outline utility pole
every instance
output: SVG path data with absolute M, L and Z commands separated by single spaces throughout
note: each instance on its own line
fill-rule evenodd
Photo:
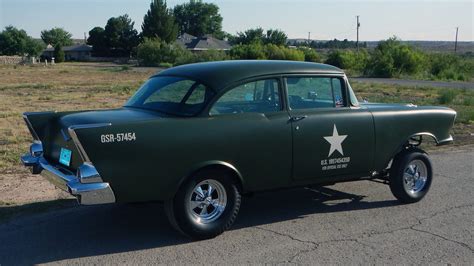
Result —
M 310 42 L 311 38 L 310 40 L 311 32 L 308 32 L 308 46 L 310 46 L 310 45 L 311 40 Z
M 454 51 L 456 54 L 457 50 L 458 36 L 458 31 L 459 27 L 456 27 L 456 31 L 455 42 L 455 47 Z
M 357 52 L 359 49 L 359 29 L 360 25 L 359 20 L 359 15 L 356 16 L 357 20 L 357 40 L 356 44 L 357 48 Z

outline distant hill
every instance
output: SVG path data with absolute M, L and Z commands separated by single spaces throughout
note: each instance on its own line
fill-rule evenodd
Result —
M 401 42 L 406 43 L 425 51 L 430 51 L 443 52 L 454 51 L 454 41 L 403 41 Z M 474 53 L 474 41 L 465 41 L 463 42 L 458 42 L 458 53 L 464 53 L 469 52 Z M 291 44 L 307 43 L 308 39 L 299 38 L 297 39 L 288 39 L 288 43 Z M 379 41 L 366 41 L 368 48 L 372 49 L 377 46 Z M 328 40 L 310 40 L 317 42 L 328 42 Z M 365 41 L 361 41 L 361 43 L 365 42 Z
M 403 41 L 401 42 L 406 43 L 425 51 L 432 51 L 441 52 L 454 51 L 455 42 L 451 41 Z M 458 42 L 457 52 L 464 53 L 469 52 L 474 53 L 474 42 Z M 368 48 L 374 48 L 378 43 L 378 41 L 374 41 L 370 42 L 367 42 Z

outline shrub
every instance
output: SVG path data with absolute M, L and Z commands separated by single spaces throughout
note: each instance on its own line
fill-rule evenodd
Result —
M 305 54 L 304 55 L 304 61 L 311 62 L 321 62 L 322 60 L 320 56 L 314 49 L 306 47 L 301 47 L 297 49 Z
M 383 54 L 383 53 L 379 51 L 375 51 L 371 56 L 370 60 L 369 61 L 365 70 L 365 74 L 370 76 L 379 77 L 389 78 L 393 76 L 394 72 L 394 64 L 393 59 L 390 55 L 386 54 Z
M 304 52 L 300 51 L 301 50 L 292 49 L 284 47 L 281 47 L 284 53 L 284 57 L 283 60 L 302 61 L 306 60 L 305 59 L 305 55 Z
M 371 55 L 365 73 L 371 76 L 382 77 L 390 77 L 399 76 L 402 74 L 407 74 L 411 75 L 420 72 L 424 64 L 424 55 L 419 51 L 408 45 L 401 43 L 397 38 L 393 37 L 379 43 Z
M 362 71 L 366 68 L 368 59 L 368 52 L 364 49 L 357 52 L 350 50 L 335 50 L 330 53 L 325 63 L 344 69 L 352 70 L 357 71 Z
M 199 52 L 195 54 L 196 62 L 200 62 L 217 61 L 227 60 L 230 58 L 229 57 L 224 51 L 214 50 L 209 50 L 205 51 Z
M 187 61 L 182 58 L 189 58 L 193 55 L 188 51 L 176 44 L 168 44 L 157 39 L 145 39 L 144 42 L 139 45 L 137 49 L 137 57 L 141 65 L 148 66 L 158 66 L 164 63 L 174 64 L 180 61 Z
M 253 44 L 237 45 L 233 46 L 230 51 L 230 55 L 232 59 L 267 59 L 267 58 L 262 45 L 258 43 L 251 43 Z
M 233 47 L 230 51 L 230 55 L 232 59 L 259 59 L 280 60 L 305 61 L 305 55 L 302 51 L 272 44 L 263 45 L 259 43 L 253 43 L 251 44 L 241 45 L 237 45 Z
M 455 98 L 457 94 L 454 90 L 443 90 L 439 96 L 438 98 L 438 102 L 441 104 L 448 104 L 452 103 Z
M 430 53 L 429 56 L 429 74 L 431 74 L 433 78 L 437 79 L 456 80 L 467 81 L 473 78 L 474 66 L 474 60 L 467 58 L 463 58 L 457 55 L 436 53 Z

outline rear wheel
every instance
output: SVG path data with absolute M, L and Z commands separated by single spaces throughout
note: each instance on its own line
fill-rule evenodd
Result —
M 414 148 L 405 151 L 395 157 L 390 172 L 390 188 L 394 196 L 400 201 L 404 203 L 413 203 L 422 199 L 429 190 L 432 182 L 433 174 L 431 162 L 429 158 L 425 152 L 419 149 L 414 149 Z
M 233 179 L 224 172 L 216 170 L 205 170 L 197 173 L 182 186 L 173 199 L 165 204 L 166 212 L 171 224 L 181 232 L 193 238 L 200 239 L 213 238 L 229 228 L 234 222 L 240 208 L 241 196 L 237 186 Z

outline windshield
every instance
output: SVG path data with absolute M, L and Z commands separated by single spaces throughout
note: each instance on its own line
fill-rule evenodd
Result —
M 179 77 L 171 77 L 159 76 L 150 79 L 133 95 L 125 105 L 127 107 L 133 107 L 153 110 L 172 115 L 183 116 L 193 116 L 197 114 L 202 110 L 215 93 L 211 89 L 196 81 Z

